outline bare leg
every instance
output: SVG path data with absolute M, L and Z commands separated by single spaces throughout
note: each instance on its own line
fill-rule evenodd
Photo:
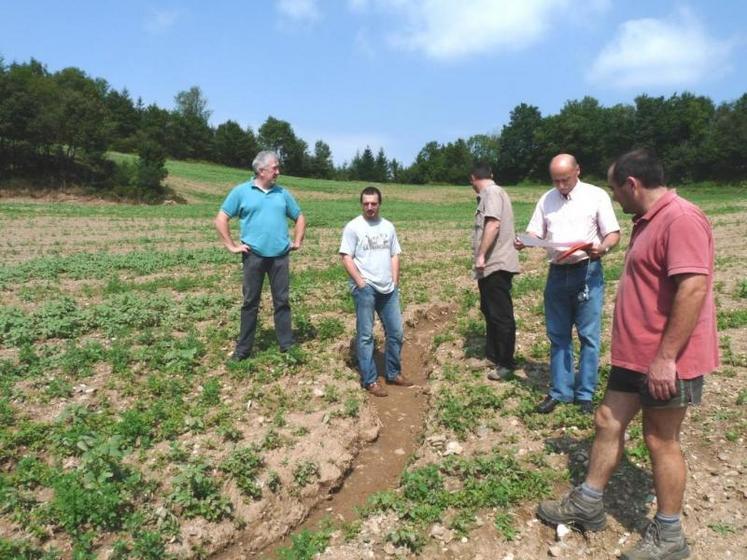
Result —
M 628 425 L 640 409 L 640 401 L 638 393 L 630 393 L 608 390 L 602 403 L 595 414 L 596 431 L 591 453 L 589 469 L 587 473 L 586 484 L 595 490 L 603 491 L 621 459 L 624 447 L 624 434 Z
M 686 467 L 680 444 L 680 428 L 688 408 L 666 409 L 647 408 L 643 410 L 643 425 L 645 441 L 651 455 L 653 475 L 658 505 L 658 511 L 664 515 L 677 515 L 681 512 L 686 478 Z

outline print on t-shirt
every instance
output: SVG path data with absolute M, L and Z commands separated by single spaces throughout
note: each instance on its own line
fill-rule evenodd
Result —
M 389 251 L 390 247 L 390 242 L 389 235 L 385 233 L 377 233 L 373 234 L 366 234 L 361 246 L 365 250 L 385 250 Z

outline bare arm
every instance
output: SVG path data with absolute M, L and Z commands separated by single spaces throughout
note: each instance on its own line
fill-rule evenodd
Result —
M 291 250 L 297 250 L 301 248 L 305 233 L 306 226 L 306 222 L 304 214 L 300 214 L 295 222 L 294 233 L 294 240 L 291 246 Z
M 366 282 L 355 264 L 351 255 L 341 253 L 341 258 L 343 266 L 350 277 L 354 281 L 358 288 L 362 288 L 366 286 Z
M 235 254 L 242 253 L 249 253 L 250 249 L 248 246 L 242 243 L 236 244 L 232 238 L 229 226 L 229 216 L 221 210 L 218 213 L 214 221 L 215 227 L 226 249 Z
M 619 231 L 609 233 L 605 236 L 600 244 L 589 249 L 587 253 L 591 259 L 598 259 L 602 257 L 619 243 L 620 237 Z
M 672 397 L 676 392 L 676 360 L 677 356 L 687 342 L 695 327 L 708 292 L 707 288 L 708 276 L 701 274 L 683 274 L 674 276 L 674 280 L 677 286 L 669 318 L 656 355 L 648 370 L 648 384 L 649 392 L 657 399 L 664 400 Z
M 483 232 L 478 252 L 475 258 L 475 267 L 477 270 L 481 270 L 485 268 L 485 256 L 488 251 L 493 245 L 498 236 L 500 228 L 500 220 L 486 217 L 485 219 Z
M 395 286 L 399 285 L 400 261 L 399 255 L 398 254 L 391 257 L 392 275 L 392 279 Z

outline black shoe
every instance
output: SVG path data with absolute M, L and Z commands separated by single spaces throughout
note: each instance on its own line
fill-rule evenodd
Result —
M 581 413 L 587 415 L 592 415 L 594 412 L 594 407 L 592 401 L 588 400 L 577 400 L 576 403 L 579 408 Z
M 234 352 L 230 357 L 229 360 L 232 362 L 239 362 L 245 360 L 249 358 L 249 354 L 238 354 Z
M 535 409 L 536 412 L 544 414 L 548 414 L 554 410 L 560 402 L 548 395 L 541 403 L 539 403 Z

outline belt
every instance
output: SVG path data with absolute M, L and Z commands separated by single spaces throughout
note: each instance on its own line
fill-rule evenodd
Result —
M 583 259 L 583 260 L 570 264 L 561 264 L 551 263 L 552 267 L 567 269 L 579 268 L 588 265 L 590 259 Z

